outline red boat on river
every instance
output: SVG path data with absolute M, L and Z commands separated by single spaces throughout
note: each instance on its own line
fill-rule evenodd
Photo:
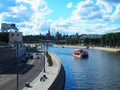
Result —
M 75 50 L 73 54 L 75 57 L 82 58 L 88 58 L 88 52 L 83 50 Z

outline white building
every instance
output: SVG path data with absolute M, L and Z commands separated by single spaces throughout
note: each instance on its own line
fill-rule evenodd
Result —
M 23 42 L 22 33 L 23 32 L 9 32 L 9 43 L 13 43 L 17 42 L 18 43 L 22 43 Z

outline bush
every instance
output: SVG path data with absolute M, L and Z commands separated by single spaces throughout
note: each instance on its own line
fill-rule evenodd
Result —
M 53 64 L 51 57 L 48 53 L 47 51 L 46 53 L 47 61 L 49 66 L 52 66 Z

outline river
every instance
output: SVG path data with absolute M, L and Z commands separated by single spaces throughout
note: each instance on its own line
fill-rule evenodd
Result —
M 120 58 L 120 54 L 116 53 L 108 52 L 99 50 L 89 49 L 83 49 L 86 50 L 89 54 L 89 58 L 87 59 L 79 59 L 74 57 L 73 54 L 74 48 L 70 48 L 54 47 L 49 47 L 48 50 L 54 53 L 58 56 L 59 56 L 64 67 L 66 72 L 66 79 L 65 90 L 120 90 Z

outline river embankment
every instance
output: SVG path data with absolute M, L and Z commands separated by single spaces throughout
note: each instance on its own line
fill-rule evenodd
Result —
M 56 76 L 53 80 L 53 81 L 48 89 L 49 90 L 64 90 L 65 81 L 66 75 L 65 74 L 65 70 L 63 66 L 59 57 L 54 54 L 50 52 L 49 53 L 52 59 L 53 62 L 54 60 L 54 64 L 55 66 L 55 61 L 58 63 L 56 65 L 58 66 L 58 70 L 57 71 Z
M 49 66 L 47 62 L 47 58 L 45 58 L 45 68 L 43 68 L 43 70 L 30 84 L 29 82 L 29 87 L 26 87 L 22 89 L 25 90 L 63 90 L 65 83 L 65 72 L 64 68 L 61 63 L 61 60 L 54 54 L 50 52 L 49 53 L 50 57 L 51 56 L 53 64 L 52 66 Z
M 120 48 L 115 48 L 105 47 L 101 47 L 93 46 L 95 47 L 91 46 L 89 48 L 90 49 L 102 50 L 110 52 L 120 52 Z M 62 47 L 74 48 L 78 49 L 79 48 L 87 48 L 86 46 L 73 45 L 62 45 Z M 59 47 L 61 46 L 59 45 L 58 45 Z

